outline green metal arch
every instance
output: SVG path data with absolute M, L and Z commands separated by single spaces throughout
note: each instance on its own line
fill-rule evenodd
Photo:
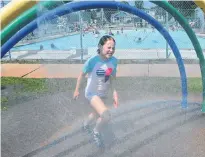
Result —
M 196 52 L 198 59 L 199 57 L 199 61 L 201 72 L 202 77 L 203 93 L 202 111 L 203 112 L 205 112 L 205 62 L 203 52 L 199 42 L 195 34 L 189 25 L 187 21 L 182 14 L 177 11 L 172 5 L 165 1 L 149 1 L 159 6 L 165 10 L 173 16 L 179 23 L 182 26 L 189 37 L 193 45 Z

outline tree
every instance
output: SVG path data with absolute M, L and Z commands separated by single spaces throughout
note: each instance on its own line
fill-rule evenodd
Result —
M 169 3 L 175 7 L 175 8 L 184 9 L 196 9 L 197 7 L 197 5 L 192 1 L 177 1 L 169 0 Z
M 135 7 L 139 9 L 144 9 L 144 2 L 142 1 L 135 1 Z M 143 27 L 142 23 L 142 19 L 140 17 L 140 27 Z
M 135 7 L 139 9 L 144 9 L 144 2 L 142 1 L 135 1 Z
M 163 17 L 164 20 L 166 17 L 166 11 L 162 8 L 158 6 L 156 6 L 152 8 L 155 10 L 155 17 L 159 17 L 157 16 L 162 17 Z
M 94 20 L 97 18 L 97 14 L 96 10 L 92 10 L 91 13 L 91 19 Z
M 104 8 L 103 10 L 105 19 L 110 23 L 111 23 L 111 18 L 112 14 L 114 14 L 118 12 L 118 10 L 116 9 Z
M 180 10 L 180 14 L 181 13 L 186 17 L 192 17 L 192 16 L 194 13 L 194 9 L 198 8 L 197 7 L 197 5 L 192 1 L 177 1 L 169 0 L 169 3 L 174 7 L 179 10 Z
M 104 8 L 103 10 L 105 19 L 109 22 L 111 23 L 111 18 L 112 14 L 114 14 L 118 12 L 118 11 L 119 10 L 115 9 Z M 121 1 L 121 3 L 128 4 L 128 5 L 130 4 L 126 1 Z
M 122 1 L 120 2 L 128 5 L 130 4 L 126 1 Z

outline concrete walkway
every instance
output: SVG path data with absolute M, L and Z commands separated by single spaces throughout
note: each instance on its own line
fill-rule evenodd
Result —
M 2 64 L 1 67 L 1 77 L 15 77 L 34 78 L 76 78 L 79 74 L 83 66 L 82 64 Z M 117 76 L 120 77 L 124 77 L 129 76 L 133 77 L 138 76 L 159 77 L 180 77 L 178 66 L 177 64 L 119 64 L 118 67 L 118 71 Z M 187 77 L 201 77 L 201 73 L 200 68 L 198 64 L 185 64 L 186 74 L 187 72 Z

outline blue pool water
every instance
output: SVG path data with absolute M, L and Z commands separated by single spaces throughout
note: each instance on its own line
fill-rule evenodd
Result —
M 147 31 L 141 30 L 136 31 L 134 30 L 127 30 L 122 33 L 117 34 L 116 31 L 111 31 L 114 33 L 114 37 L 116 41 L 116 49 L 131 49 L 135 48 L 142 49 L 162 49 L 166 48 L 166 42 L 162 35 L 156 30 L 153 33 L 152 30 L 145 30 Z M 74 34 L 76 35 L 72 35 L 64 37 L 54 39 L 40 42 L 22 46 L 15 47 L 11 50 L 39 50 L 41 44 L 45 50 L 51 50 L 51 44 L 53 43 L 57 49 L 62 50 L 66 50 L 75 48 L 79 49 L 81 48 L 80 43 L 80 35 L 78 34 Z M 179 49 L 194 49 L 192 44 L 186 33 L 183 31 L 169 31 L 170 34 L 177 45 Z M 101 36 L 106 35 L 105 31 L 101 31 L 99 37 L 95 37 L 92 32 L 88 33 L 86 33 L 83 37 L 83 48 L 96 47 Z M 205 50 L 205 38 L 202 38 L 198 37 L 198 39 L 203 50 L 204 48 Z M 139 37 L 143 40 L 140 42 L 137 41 Z

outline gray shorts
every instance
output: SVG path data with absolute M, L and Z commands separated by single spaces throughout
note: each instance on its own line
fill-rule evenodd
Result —
M 85 98 L 90 102 L 93 97 L 94 96 L 98 96 L 103 99 L 106 99 L 108 97 L 106 96 L 101 96 L 96 93 L 95 93 L 87 92 L 89 93 L 85 93 Z
M 107 106 L 108 105 L 109 106 L 113 105 L 113 100 L 111 96 L 100 96 L 98 94 L 94 93 L 87 93 L 86 92 L 85 97 L 89 102 L 90 104 L 91 99 L 95 96 L 99 96 L 101 98 L 106 105 Z

